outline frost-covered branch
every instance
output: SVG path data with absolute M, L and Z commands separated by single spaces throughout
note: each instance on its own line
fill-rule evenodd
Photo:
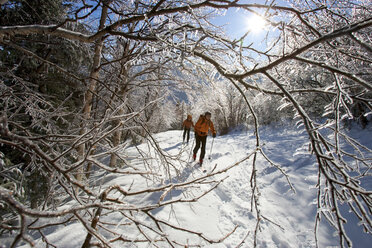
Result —
M 371 234 L 371 191 L 362 185 L 370 174 L 371 148 L 352 138 L 345 127 L 351 118 L 364 125 L 371 111 L 371 71 L 370 64 L 372 23 L 369 3 L 348 1 L 304 1 L 291 0 L 289 4 L 252 4 L 234 0 L 176 1 L 111 1 L 80 1 L 51 5 L 28 3 L 1 2 L 0 51 L 0 144 L 2 148 L 1 166 L 0 203 L 6 214 L 1 216 L 0 226 L 11 240 L 14 247 L 22 243 L 34 246 L 36 239 L 48 246 L 55 246 L 46 233 L 52 228 L 75 224 L 84 231 L 81 246 L 117 246 L 133 243 L 172 247 L 224 242 L 237 228 L 214 238 L 177 223 L 177 205 L 195 203 L 223 184 L 228 172 L 251 159 L 249 201 L 257 225 L 246 231 L 241 246 L 253 230 L 252 246 L 258 247 L 264 220 L 282 229 L 281 225 L 262 212 L 259 179 L 259 159 L 263 158 L 265 166 L 274 166 L 286 179 L 290 188 L 294 190 L 289 173 L 262 149 L 260 126 L 283 119 L 298 118 L 310 141 L 310 152 L 318 164 L 317 209 L 315 224 L 315 239 L 318 244 L 318 227 L 322 216 L 338 231 L 341 247 L 353 245 L 345 227 L 345 205 L 354 214 L 365 231 Z M 227 131 L 229 126 L 244 124 L 254 128 L 255 145 L 242 160 L 224 167 L 217 166 L 209 173 L 185 180 L 181 177 L 190 170 L 180 151 L 175 155 L 162 148 L 156 133 L 179 128 L 179 119 L 191 109 L 196 112 L 204 108 L 215 110 Z M 230 38 L 212 19 L 228 10 L 236 10 L 261 15 L 272 29 L 265 30 L 264 46 L 255 44 L 247 30 L 241 37 Z M 178 239 L 174 232 L 181 232 L 198 240 L 190 243 Z M 155 213 L 164 210 L 174 216 L 166 220 Z

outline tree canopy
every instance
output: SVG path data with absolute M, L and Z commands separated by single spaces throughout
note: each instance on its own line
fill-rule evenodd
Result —
M 43 225 L 34 225 L 39 219 L 50 218 L 50 225 L 61 225 L 73 221 L 82 222 L 87 233 L 83 247 L 94 245 L 109 247 L 115 242 L 153 242 L 150 233 L 162 233 L 163 221 L 151 215 L 149 211 L 175 202 L 159 200 L 159 205 L 123 208 L 124 201 L 113 198 L 113 191 L 127 197 L 143 193 L 114 186 L 110 188 L 98 188 L 90 178 L 91 174 L 101 171 L 131 176 L 135 175 L 149 180 L 148 192 L 161 192 L 165 194 L 175 187 L 182 187 L 204 183 L 205 177 L 179 185 L 164 182 L 164 175 L 170 180 L 178 169 L 174 165 L 177 158 L 169 158 L 158 145 L 152 134 L 180 126 L 183 118 L 190 110 L 199 114 L 208 109 L 216 116 L 217 130 L 226 135 L 230 128 L 243 124 L 255 130 L 256 146 L 246 153 L 252 158 L 252 183 L 250 187 L 257 223 L 252 246 L 256 246 L 261 219 L 256 177 L 256 156 L 264 156 L 272 164 L 262 148 L 258 126 L 290 119 L 307 132 L 309 140 L 309 152 L 316 156 L 319 169 L 317 186 L 318 192 L 316 224 L 323 216 L 337 231 L 341 247 L 353 246 L 344 227 L 344 218 L 340 210 L 340 204 L 346 202 L 361 224 L 361 229 L 371 234 L 371 191 L 363 187 L 362 183 L 369 175 L 371 150 L 349 137 L 342 127 L 358 122 L 364 128 L 369 121 L 372 108 L 371 59 L 372 2 L 363 0 L 319 1 L 314 0 L 262 1 L 258 3 L 231 0 L 134 0 L 73 0 L 43 1 L 9 0 L 0 2 L 0 143 L 2 151 L 0 174 L 0 202 L 3 207 L 1 229 L 17 232 L 11 247 L 23 242 L 34 244 L 26 232 L 36 228 L 43 236 Z M 231 37 L 222 25 L 216 24 L 215 19 L 231 10 L 262 16 L 267 26 L 261 39 L 252 41 L 250 29 L 240 37 Z M 112 239 L 102 236 L 99 218 L 102 212 L 112 211 L 119 208 L 124 219 L 141 230 L 141 241 L 134 238 L 122 239 L 119 234 L 111 230 Z M 161 173 L 147 162 L 147 155 L 140 158 L 146 169 L 133 167 L 125 151 L 127 147 L 146 141 L 157 149 L 157 156 L 163 165 Z M 128 213 L 135 210 L 148 216 L 150 223 L 146 227 Z M 177 241 L 163 233 L 155 240 L 175 248 Z M 72 198 L 76 204 L 71 210 L 62 211 L 57 208 Z M 196 201 L 200 196 L 196 196 L 178 201 Z M 209 193 L 218 183 L 211 180 Z M 345 150 L 344 143 L 353 148 L 351 152 Z M 217 173 L 225 173 L 231 166 L 226 164 L 226 169 Z M 35 182 L 42 183 L 41 191 Z M 164 184 L 155 188 L 155 182 Z M 276 168 L 285 174 L 280 165 Z

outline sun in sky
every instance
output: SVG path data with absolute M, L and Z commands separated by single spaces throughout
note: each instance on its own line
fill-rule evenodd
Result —
M 262 31 L 266 28 L 268 24 L 266 20 L 262 16 L 255 14 L 253 14 L 248 17 L 245 18 L 245 23 L 247 30 L 252 32 L 253 33 L 258 33 Z

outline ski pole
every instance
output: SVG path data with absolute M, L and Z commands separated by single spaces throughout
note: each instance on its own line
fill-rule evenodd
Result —
M 209 155 L 209 161 L 211 159 L 211 155 L 214 142 L 214 138 L 213 138 L 211 147 Z

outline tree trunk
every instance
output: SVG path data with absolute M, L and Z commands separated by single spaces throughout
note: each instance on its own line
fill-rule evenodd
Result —
M 97 84 L 99 77 L 99 70 L 98 68 L 100 64 L 101 58 L 101 50 L 102 52 L 104 37 L 97 39 L 95 46 L 93 61 L 87 90 L 85 94 L 83 112 L 83 120 L 81 126 L 80 135 L 84 135 L 87 129 L 85 121 L 89 120 L 91 116 L 92 105 L 93 95 L 96 89 Z M 106 1 L 106 4 L 104 4 L 102 9 L 100 21 L 99 30 L 103 29 L 108 13 L 108 1 Z M 78 156 L 78 160 L 83 160 L 85 155 L 85 142 L 77 148 Z M 78 170 L 77 174 L 75 176 L 77 180 L 81 181 L 83 179 L 84 169 L 82 165 Z
M 121 142 L 122 131 L 121 128 L 117 128 L 119 129 L 115 131 L 113 135 L 113 146 L 114 148 L 118 146 Z M 117 156 L 114 151 L 111 155 L 110 162 L 109 166 L 112 167 L 117 167 L 118 156 Z M 124 109 L 122 108 L 118 111 L 118 115 L 120 115 L 124 114 Z M 120 120 L 118 120 L 116 124 L 118 125 L 120 122 Z
M 122 63 L 120 75 L 124 77 L 124 83 L 120 88 L 120 89 L 117 96 L 124 100 L 128 91 L 128 72 L 129 68 L 126 66 L 128 66 L 125 59 Z M 122 130 L 123 129 L 119 128 L 113 133 L 113 148 L 117 147 L 121 142 L 122 140 Z M 113 151 L 110 158 L 110 162 L 109 166 L 112 167 L 117 167 L 117 163 L 118 157 Z M 129 43 L 124 44 L 123 58 L 128 57 L 130 48 Z M 118 111 L 119 116 L 124 114 L 125 113 L 124 106 L 122 106 Z M 116 126 L 120 124 L 121 120 L 118 120 L 114 122 L 114 126 Z
M 122 133 L 122 129 L 120 128 L 118 128 L 113 134 L 113 148 L 117 147 L 121 142 Z M 114 152 L 111 154 L 110 161 L 109 167 L 117 167 L 117 163 L 118 157 Z M 118 96 L 123 99 L 124 99 L 127 91 L 127 84 L 125 84 L 125 85 L 120 88 L 122 89 L 118 92 Z M 122 106 L 118 111 L 117 113 L 119 117 L 125 113 L 124 106 Z M 120 124 L 121 120 L 118 120 L 114 122 L 114 126 L 116 126 Z

